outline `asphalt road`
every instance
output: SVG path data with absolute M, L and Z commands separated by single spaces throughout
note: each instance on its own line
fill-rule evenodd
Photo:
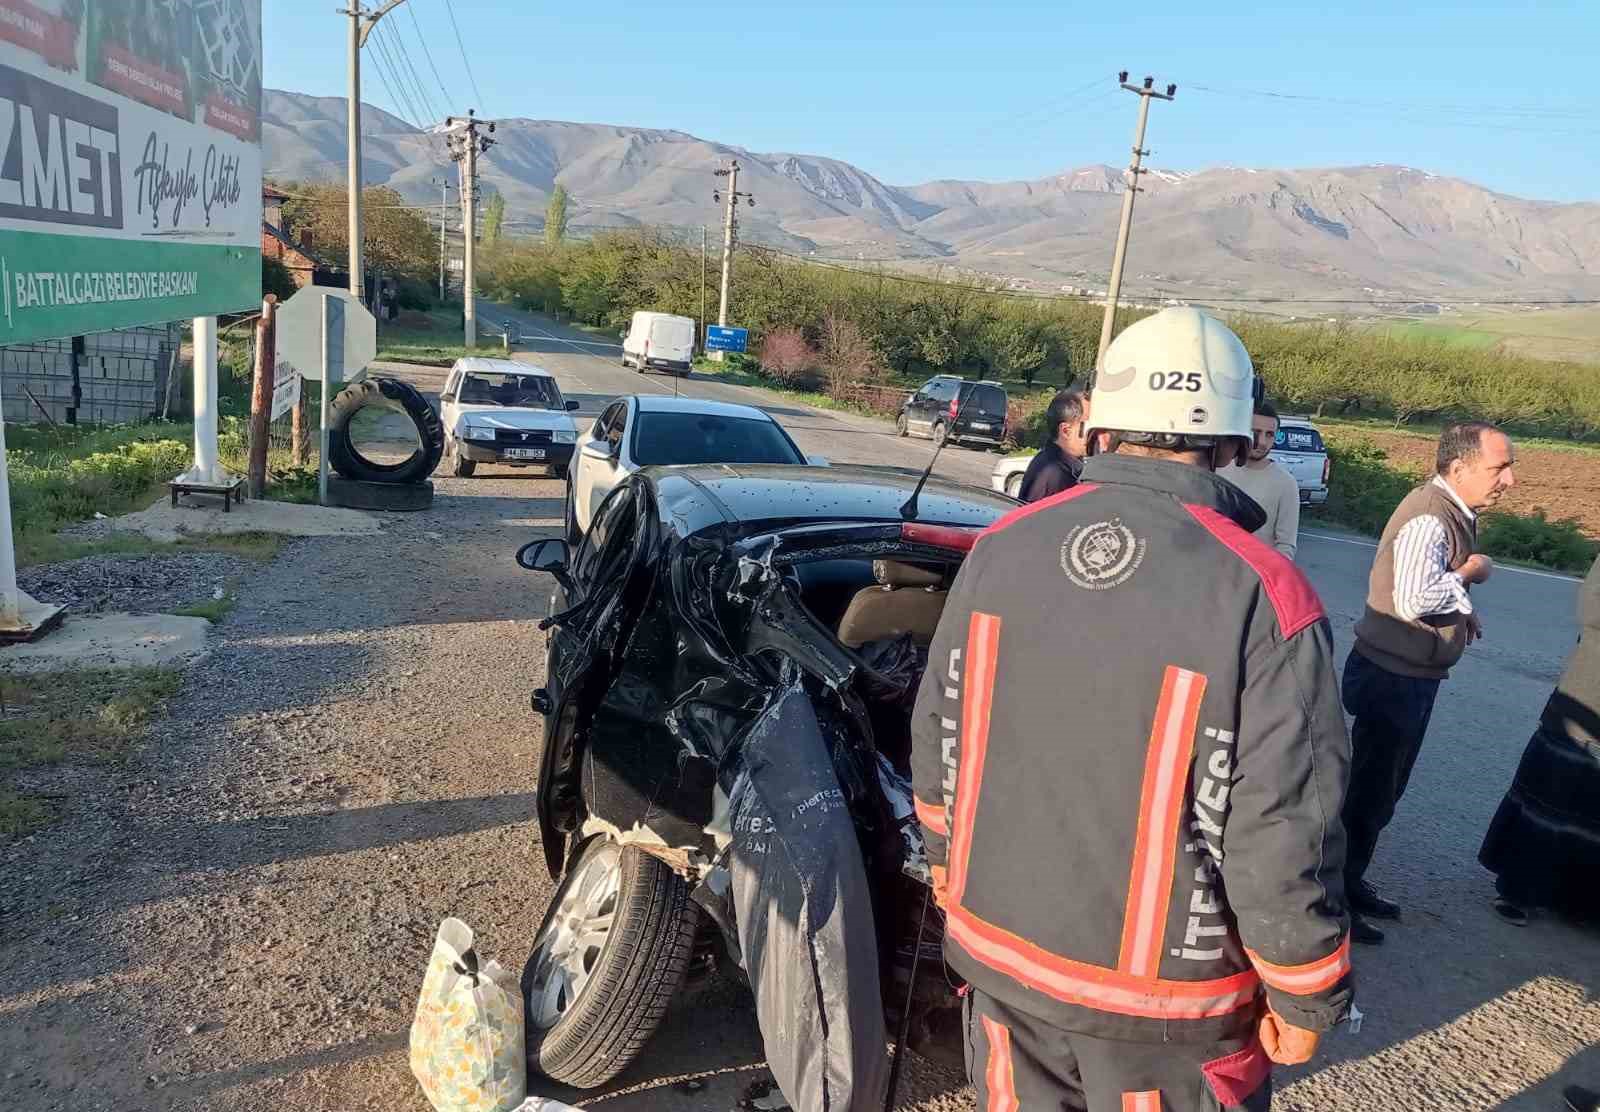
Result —
M 1479 842 L 1576 635 L 1574 579 L 1502 567 L 1475 595 L 1487 634 L 1445 683 L 1410 790 L 1380 848 L 1371 878 L 1407 908 L 1385 945 L 1355 953 L 1363 1027 L 1330 1035 L 1311 1065 L 1279 1073 L 1276 1108 L 1324 1112 L 1375 1109 L 1555 1109 L 1562 1084 L 1600 1081 L 1600 935 L 1542 916 L 1523 929 L 1504 924 L 1490 912 L 1491 879 L 1474 860 Z M 621 392 L 674 393 L 761 405 L 781 421 L 804 450 L 836 462 L 923 467 L 932 453 L 929 442 L 897 439 L 886 422 L 807 408 L 776 396 L 698 375 L 679 381 L 620 368 L 618 346 L 545 320 L 488 306 L 486 321 L 513 320 L 524 339 L 515 357 L 547 368 L 589 417 Z M 586 1096 L 584 1103 L 609 1109 L 725 1109 L 759 1072 L 761 1052 L 752 1010 L 737 987 L 720 981 L 675 1007 L 659 1037 L 607 1094 Z M 1364 598 L 1372 544 L 1315 528 L 1302 533 L 1299 562 L 1321 593 L 1339 642 L 1341 663 Z M 971 1107 L 972 1095 L 955 1077 L 914 1060 L 902 1106 L 929 1109 Z M 944 476 L 985 484 L 997 456 L 951 447 L 942 454 L 937 471 Z M 562 489 L 554 480 L 529 478 L 526 496 L 554 504 Z M 693 1074 L 706 1083 L 693 1093 L 674 1087 L 674 1080 Z M 437 390 L 443 372 L 416 376 L 417 385 Z M 470 492 L 472 480 L 447 480 L 449 491 Z M 485 468 L 478 474 L 493 480 L 502 469 Z

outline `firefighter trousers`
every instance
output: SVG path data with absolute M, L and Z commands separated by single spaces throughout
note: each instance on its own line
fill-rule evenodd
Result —
M 1270 1063 L 1258 1040 L 1239 1039 L 1195 1044 L 1127 1042 L 1105 1039 L 1054 1028 L 979 991 L 971 989 L 966 1000 L 966 1062 L 968 1075 L 978 1094 L 977 1108 L 991 1112 L 1059 1110 L 1075 1112 L 1215 1112 L 1225 1109 L 1265 1112 L 1271 1104 Z

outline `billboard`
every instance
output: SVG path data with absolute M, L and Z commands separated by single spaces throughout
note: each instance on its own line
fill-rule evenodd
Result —
M 261 298 L 261 0 L 0 0 L 0 345 L 257 308 Z

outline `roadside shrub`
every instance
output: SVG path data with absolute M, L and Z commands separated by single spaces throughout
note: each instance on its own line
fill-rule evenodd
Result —
M 49 532 L 62 525 L 92 517 L 96 511 L 115 515 L 150 494 L 156 485 L 182 472 L 191 463 L 192 447 L 184 440 L 152 437 L 74 458 L 65 450 L 13 453 L 9 461 L 14 527 L 19 537 L 31 532 Z
M 882 376 L 882 369 L 872 348 L 861 328 L 849 318 L 830 311 L 822 320 L 822 344 L 821 355 L 825 371 L 828 393 L 835 398 L 843 398 L 847 389 L 854 383 L 876 383 Z
M 763 342 L 760 356 L 762 368 L 768 377 L 785 386 L 798 386 L 813 377 L 818 363 L 818 353 L 806 340 L 798 329 L 782 329 L 769 333 Z
M 1395 507 L 1424 477 L 1420 471 L 1397 466 L 1389 460 L 1386 452 L 1370 440 L 1364 438 L 1348 442 L 1327 442 L 1331 463 L 1329 502 L 1311 512 L 1352 529 L 1375 536 L 1381 533 Z
M 1491 512 L 1484 514 L 1479 523 L 1480 548 L 1489 555 L 1498 558 L 1526 561 L 1583 574 L 1593 564 L 1600 546 L 1584 537 L 1579 524 L 1571 518 L 1548 520 L 1541 509 L 1527 516 Z

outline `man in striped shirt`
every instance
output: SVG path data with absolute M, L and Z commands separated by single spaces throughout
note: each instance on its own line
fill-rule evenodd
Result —
M 1438 445 L 1435 476 L 1401 501 L 1383 532 L 1371 572 L 1366 610 L 1355 628 L 1356 642 L 1344 669 L 1341 698 L 1353 717 L 1351 780 L 1342 815 L 1348 838 L 1345 878 L 1347 897 L 1353 913 L 1351 938 L 1369 945 L 1385 938 L 1372 919 L 1399 919 L 1401 907 L 1380 895 L 1364 877 L 1379 839 L 1405 789 L 1425 734 L 1439 685 L 1470 643 L 1484 634 L 1469 588 L 1490 578 L 1492 560 L 1476 551 L 1478 513 L 1496 504 L 1514 484 L 1515 449 L 1506 434 L 1483 422 L 1463 422 L 1446 427 Z

